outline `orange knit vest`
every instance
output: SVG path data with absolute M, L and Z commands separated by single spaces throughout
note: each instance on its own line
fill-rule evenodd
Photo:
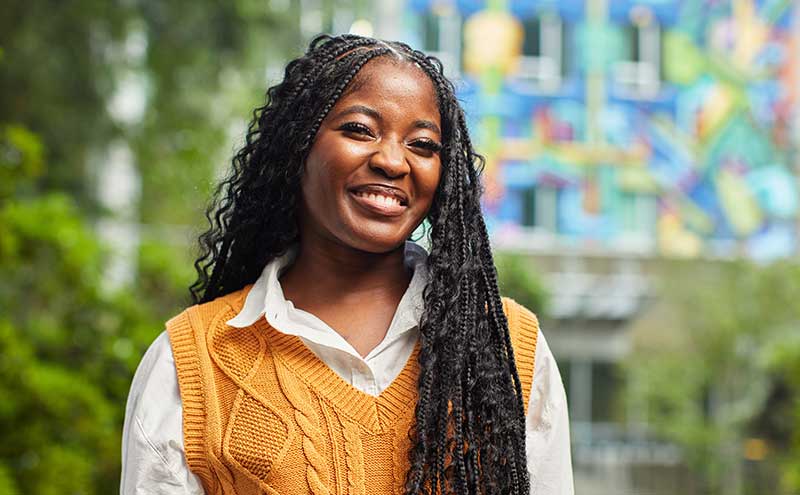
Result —
M 253 326 L 241 329 L 227 326 L 226 322 L 240 311 L 250 286 L 208 303 L 191 307 L 168 322 L 167 327 L 175 360 L 183 409 L 184 448 L 189 469 L 200 477 L 207 495 L 306 494 L 376 495 L 402 493 L 408 464 L 409 430 L 413 426 L 418 377 L 417 346 L 400 374 L 377 398 L 361 392 L 343 380 L 312 353 L 299 338 L 278 332 L 262 318 Z M 511 300 L 503 299 L 503 305 L 508 319 L 526 410 L 531 389 L 538 324 L 534 315 Z

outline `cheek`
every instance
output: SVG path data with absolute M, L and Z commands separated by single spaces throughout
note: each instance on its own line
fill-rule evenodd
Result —
M 442 178 L 442 168 L 440 162 L 426 169 L 420 176 L 419 186 L 426 203 L 426 209 L 429 208 L 438 189 Z
M 328 133 L 324 133 L 315 144 L 306 162 L 305 174 L 309 183 L 314 182 L 317 188 L 326 189 L 331 185 L 342 184 L 364 160 L 366 153 L 363 145 L 331 137 Z
M 329 154 L 312 149 L 306 162 L 303 175 L 301 182 L 304 199 L 308 205 L 325 201 L 326 197 L 331 191 L 331 186 L 336 179 L 335 168 L 331 166 L 331 162 Z
M 301 190 L 303 202 L 304 202 L 310 210 L 315 210 L 315 203 L 320 197 L 321 189 L 321 184 L 324 183 L 324 177 L 321 177 L 320 171 L 321 167 L 316 167 L 307 165 L 301 181 Z
M 325 166 L 325 162 L 324 158 L 317 155 L 310 155 L 307 161 L 301 181 L 301 187 L 302 201 L 305 206 L 304 211 L 305 220 L 314 223 L 327 223 L 326 218 L 326 212 L 330 212 L 329 198 L 331 178 L 329 176 L 329 169 Z

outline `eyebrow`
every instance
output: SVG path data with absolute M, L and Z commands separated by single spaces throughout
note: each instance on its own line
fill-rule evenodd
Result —
M 358 113 L 364 114 L 376 120 L 382 120 L 381 114 L 376 110 L 370 107 L 362 105 L 353 105 L 343 110 L 336 115 L 336 118 L 340 118 L 345 116 L 353 114 Z
M 379 121 L 383 120 L 382 115 L 376 110 L 368 106 L 356 104 L 346 108 L 337 114 L 335 118 L 339 118 L 353 114 L 360 113 Z M 437 134 L 441 135 L 441 131 L 438 125 L 429 120 L 420 119 L 413 122 L 413 127 L 418 128 L 427 129 L 437 133 Z
M 428 120 L 418 120 L 414 122 L 413 126 L 417 128 L 421 128 L 430 130 L 437 133 L 437 134 L 441 135 L 441 131 L 439 127 L 434 123 Z

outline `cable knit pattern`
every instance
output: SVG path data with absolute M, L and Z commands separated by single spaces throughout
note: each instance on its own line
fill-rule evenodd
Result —
M 404 487 L 406 474 L 410 466 L 408 453 L 411 448 L 411 439 L 408 431 L 395 431 L 394 437 L 393 462 L 394 467 L 393 474 L 395 488 L 394 493 L 398 495 L 405 493 Z
M 329 495 L 330 492 L 327 487 L 328 479 L 328 468 L 323 454 L 326 440 L 320 427 L 319 417 L 315 409 L 313 399 L 303 383 L 299 381 L 285 366 L 278 364 L 276 368 L 281 389 L 286 397 L 295 409 L 294 417 L 302 433 L 302 449 L 308 464 L 306 471 L 306 475 L 309 488 L 314 495 Z
M 208 495 L 236 494 L 241 495 L 313 495 L 381 495 L 385 493 L 401 494 L 408 466 L 409 432 L 413 425 L 419 367 L 417 346 L 402 371 L 389 387 L 376 397 L 364 393 L 347 383 L 314 355 L 299 338 L 276 331 L 263 319 L 244 329 L 229 327 L 224 322 L 240 311 L 249 287 L 211 302 L 190 308 L 167 323 L 177 371 L 182 403 L 185 450 L 188 466 L 199 476 Z M 531 387 L 538 324 L 534 315 L 511 300 L 504 301 L 526 408 Z
M 348 492 L 349 495 L 365 495 L 365 486 L 364 463 L 363 450 L 358 426 L 354 423 L 349 421 L 343 421 L 342 424 L 345 443 L 345 453 L 347 470 Z

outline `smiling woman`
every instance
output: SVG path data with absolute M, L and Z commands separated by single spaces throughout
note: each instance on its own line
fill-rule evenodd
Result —
M 131 387 L 124 428 L 122 493 L 207 494 L 527 493 L 572 494 L 568 425 L 563 386 L 534 314 L 499 294 L 491 250 L 479 203 L 482 159 L 472 148 L 462 111 L 438 61 L 403 44 L 347 35 L 316 37 L 304 56 L 288 64 L 283 82 L 268 90 L 266 104 L 255 111 L 244 148 L 234 157 L 230 176 L 221 184 L 208 212 L 210 228 L 200 239 L 199 277 L 190 290 L 198 303 L 172 319 L 145 355 Z M 426 218 L 431 225 L 429 253 L 407 239 Z
M 438 185 L 441 172 L 441 143 L 440 119 L 435 90 L 431 81 L 421 69 L 406 61 L 385 57 L 365 65 L 355 78 L 352 90 L 344 94 L 321 125 L 307 159 L 302 184 L 300 223 L 301 237 L 320 236 L 329 241 L 345 244 L 370 253 L 381 253 L 395 249 L 407 239 L 429 211 Z

